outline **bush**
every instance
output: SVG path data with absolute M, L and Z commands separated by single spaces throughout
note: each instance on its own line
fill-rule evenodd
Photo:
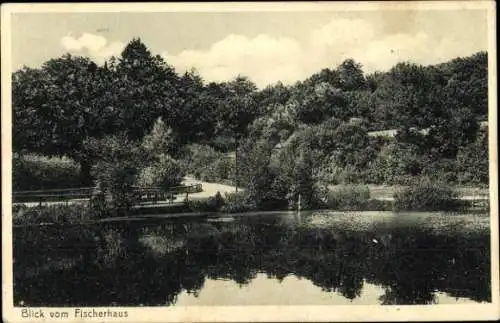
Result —
M 13 186 L 13 190 L 32 190 L 43 189 L 72 188 L 82 186 L 80 174 L 80 166 L 72 159 L 65 157 L 51 157 L 35 154 L 29 154 L 21 155 L 14 153 L 12 166 Z
M 377 157 L 369 168 L 371 177 L 375 183 L 396 184 L 405 185 L 409 184 L 408 180 L 417 176 L 420 176 L 423 166 L 422 157 L 419 153 L 418 148 L 414 145 L 403 143 L 391 143 L 381 149 Z
M 220 151 L 230 151 L 235 149 L 233 148 L 237 145 L 233 136 L 217 136 L 211 141 L 211 145 Z
M 225 200 L 224 204 L 221 208 L 221 212 L 231 213 L 235 213 L 251 211 L 256 209 L 255 203 L 249 201 L 245 193 L 243 192 L 239 192 L 237 193 L 229 193 L 225 195 Z
M 364 206 L 363 211 L 392 211 L 393 209 L 393 202 L 389 200 L 388 200 L 369 199 Z
M 216 152 L 211 146 L 197 144 L 193 144 L 185 147 L 184 160 L 188 166 L 187 170 L 191 175 L 192 173 L 195 177 L 199 177 L 199 175 L 206 166 L 218 159 L 219 155 L 223 155 Z
M 327 183 L 335 185 L 338 184 L 351 184 L 362 183 L 367 181 L 366 171 L 362 171 L 358 170 L 353 166 L 339 167 L 332 163 L 327 162 L 319 171 L 318 176 L 321 180 Z
M 106 204 L 113 210 L 129 210 L 134 202 L 133 187 L 136 181 L 138 170 L 138 166 L 141 162 L 140 151 L 138 147 L 135 143 L 130 141 L 123 135 L 107 136 L 101 139 L 90 138 L 86 144 L 91 151 L 98 152 L 99 156 L 98 160 L 92 169 L 92 177 L 96 179 L 97 185 L 107 198 Z
M 96 164 L 93 169 L 93 175 L 97 180 L 97 185 L 104 193 L 106 197 L 106 204 L 115 210 L 122 209 L 128 209 L 133 205 L 134 201 L 133 190 L 132 186 L 135 184 L 136 180 L 137 169 L 131 161 L 125 160 L 119 161 L 121 162 L 112 163 L 101 161 Z
M 112 211 L 112 205 L 106 201 L 106 197 L 104 193 L 102 191 L 97 194 L 93 194 L 90 199 L 91 211 L 94 217 L 97 218 L 101 218 L 108 217 Z
M 234 167 L 234 162 L 224 157 L 220 157 L 222 158 L 216 160 L 209 164 L 202 170 L 200 174 L 200 178 L 202 181 L 211 182 L 222 183 L 220 182 L 226 181 L 231 178 L 233 173 Z
M 370 192 L 368 186 L 354 185 L 342 185 L 331 189 L 328 193 L 327 198 L 326 204 L 328 208 L 344 210 L 362 210 L 366 209 L 370 200 Z
M 394 210 L 408 210 L 423 211 L 446 210 L 455 210 L 460 207 L 461 203 L 457 199 L 457 193 L 449 186 L 445 184 L 424 179 L 414 184 L 395 192 L 394 197 Z
M 457 176 L 459 173 L 457 170 L 457 164 L 455 160 L 443 158 L 440 158 L 436 160 L 424 160 L 424 166 L 422 170 L 422 175 L 428 178 L 433 181 L 446 183 L 451 184 L 455 184 L 457 181 Z
M 234 160 L 230 159 L 223 153 L 217 151 L 211 147 L 206 145 L 193 144 L 188 146 L 183 160 L 187 166 L 187 172 L 192 175 L 197 179 L 209 182 L 221 182 L 231 178 L 234 171 Z
M 200 212 L 216 212 L 220 210 L 223 206 L 225 204 L 225 200 L 224 199 L 219 192 L 216 195 L 205 200 L 189 200 L 186 204 L 187 207 L 189 211 Z
M 322 186 L 318 181 L 316 172 L 311 166 L 315 162 L 314 153 L 305 145 L 298 149 L 296 152 L 297 157 L 291 160 L 291 164 L 285 165 L 283 173 L 287 178 L 282 181 L 288 184 L 288 192 L 286 196 L 287 198 L 289 207 L 294 209 L 297 208 L 297 204 L 300 196 L 301 205 L 301 209 L 305 210 L 316 209 L 323 206 L 324 196 Z M 288 174 L 284 174 L 288 168 Z
M 83 204 L 73 204 L 69 205 L 54 205 L 31 207 L 21 205 L 13 207 L 12 214 L 12 221 L 14 225 L 29 225 L 45 223 L 66 224 L 78 223 L 94 219 L 93 214 L 87 206 Z
M 488 134 L 487 130 L 480 130 L 475 141 L 467 145 L 460 147 L 457 156 L 457 169 L 458 181 L 462 184 L 487 185 L 489 181 L 489 162 L 488 139 Z
M 173 132 L 171 128 L 166 126 L 162 119 L 163 118 L 158 118 L 155 122 L 152 129 L 150 133 L 145 135 L 142 140 L 141 146 L 148 155 L 153 156 L 164 153 L 171 155 L 175 154 L 177 151 L 177 139 Z
M 151 165 L 140 170 L 137 180 L 137 185 L 144 187 L 161 187 L 165 189 L 178 185 L 182 182 L 184 175 L 183 169 L 177 161 L 167 155 L 163 154 L 159 156 L 159 160 Z

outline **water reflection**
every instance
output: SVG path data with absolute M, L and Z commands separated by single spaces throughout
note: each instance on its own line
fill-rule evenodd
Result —
M 249 305 L 264 305 L 268 304 L 279 305 L 298 305 L 311 304 L 311 300 L 314 300 L 314 305 L 375 305 L 380 304 L 380 297 L 385 293 L 384 288 L 370 283 L 364 282 L 360 297 L 350 300 L 336 293 L 331 293 L 325 292 L 310 283 L 308 280 L 299 278 L 293 275 L 286 276 L 281 283 L 268 279 L 266 274 L 260 273 L 253 279 L 251 284 L 240 286 L 233 281 L 229 280 L 224 280 L 206 279 L 204 287 L 197 296 L 184 292 L 180 293 L 175 304 L 179 306 L 217 306 L 223 304 L 228 306 Z M 465 298 L 461 298 L 457 299 L 442 293 L 436 293 L 439 304 L 449 304 L 466 303 L 471 301 Z
M 230 222 L 208 222 L 202 219 L 151 223 L 117 223 L 98 226 L 63 228 L 41 228 L 14 231 L 14 298 L 16 305 L 22 300 L 26 306 L 148 306 L 177 304 L 179 294 L 184 301 L 188 294 L 193 300 L 201 293 L 207 293 L 215 281 L 226 281 L 227 295 L 217 296 L 221 306 L 241 299 L 232 286 L 264 289 L 258 302 L 273 305 L 273 297 L 267 297 L 264 291 L 281 285 L 284 290 L 291 289 L 294 279 L 310 287 L 310 299 L 300 298 L 306 304 L 321 304 L 325 298 L 336 304 L 341 302 L 388 304 L 431 304 L 439 301 L 437 294 L 479 302 L 491 302 L 490 286 L 489 235 L 485 233 L 452 233 L 440 234 L 414 226 L 388 227 L 376 230 L 318 229 L 300 225 L 302 219 L 287 217 L 250 217 L 236 219 Z M 284 304 L 297 302 L 297 297 L 287 292 L 280 296 Z

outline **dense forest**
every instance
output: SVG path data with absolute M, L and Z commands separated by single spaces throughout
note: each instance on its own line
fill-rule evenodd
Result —
M 292 198 L 301 192 L 308 202 L 307 195 L 321 189 L 321 184 L 353 183 L 406 184 L 414 178 L 424 177 L 460 185 L 488 185 L 488 129 L 480 124 L 488 119 L 487 52 L 482 52 L 429 67 L 402 61 L 386 72 L 364 73 L 361 65 L 351 58 L 337 66 L 324 69 L 293 85 L 273 84 L 259 90 L 248 77 L 240 76 L 229 82 L 205 82 L 195 70 L 180 75 L 159 56 L 152 54 L 140 39 L 132 39 L 119 57 L 113 57 L 100 67 L 88 58 L 68 54 L 45 62 L 40 68 L 24 68 L 12 73 L 14 177 L 20 178 L 27 160 L 22 157 L 34 154 L 69 158 L 79 165 L 82 182 L 87 184 L 100 176 L 117 176 L 131 173 L 145 185 L 152 184 L 160 170 L 167 179 L 165 185 L 175 184 L 186 173 L 211 181 L 230 182 L 247 189 L 253 200 L 264 204 Z M 373 131 L 395 129 L 395 136 L 374 136 Z M 116 168 L 111 172 L 105 172 L 111 165 Z

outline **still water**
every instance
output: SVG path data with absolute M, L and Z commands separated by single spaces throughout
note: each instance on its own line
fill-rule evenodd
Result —
M 412 222 L 364 228 L 360 227 L 316 226 L 307 225 L 309 218 L 284 215 L 235 217 L 220 221 L 202 218 L 116 222 L 79 226 L 14 228 L 14 301 L 17 306 L 114 306 L 257 305 L 337 305 L 358 304 L 362 305 L 445 304 L 491 302 L 490 283 L 490 239 L 487 230 L 477 231 L 456 230 L 441 232 L 424 228 Z

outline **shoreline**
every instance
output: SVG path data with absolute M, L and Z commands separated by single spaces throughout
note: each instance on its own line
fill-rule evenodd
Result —
M 342 211 L 330 209 L 318 209 L 320 210 L 294 211 L 257 211 L 233 213 L 213 212 L 187 212 L 156 214 L 148 214 L 114 217 L 108 217 L 99 219 L 65 223 L 57 222 L 45 222 L 25 224 L 12 224 L 13 228 L 37 227 L 46 226 L 62 226 L 93 225 L 105 223 L 122 222 L 129 222 L 155 220 L 199 219 L 210 220 L 220 220 L 249 217 L 285 216 L 289 217 L 293 217 L 300 220 L 304 218 L 313 218 L 322 219 L 334 223 L 347 222 L 353 219 L 363 220 L 359 222 L 366 222 L 367 219 L 371 219 L 373 223 L 382 223 L 388 220 L 395 221 L 412 219 L 417 220 L 432 219 L 426 223 L 436 223 L 435 219 L 458 220 L 466 221 L 477 220 L 480 222 L 490 222 L 491 217 L 490 212 L 473 212 L 417 211 L 398 212 L 390 211 Z

